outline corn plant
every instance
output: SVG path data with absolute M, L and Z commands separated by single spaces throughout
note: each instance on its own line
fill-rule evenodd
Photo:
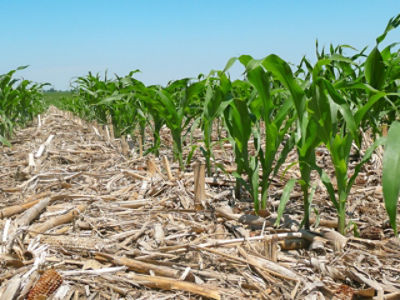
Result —
M 156 98 L 160 97 L 157 91 L 161 90 L 159 86 L 152 86 L 146 87 L 142 86 L 144 87 L 136 91 L 139 102 L 140 100 L 141 106 L 145 106 L 147 114 L 151 116 L 152 122 L 148 122 L 152 128 L 153 136 L 153 146 L 145 151 L 148 153 L 153 153 L 158 156 L 159 155 L 159 151 L 161 144 L 160 131 L 162 127 L 165 123 L 164 119 L 157 108 L 159 104 L 160 100 Z
M 183 132 L 190 122 L 199 112 L 192 109 L 192 104 L 200 98 L 200 94 L 204 88 L 204 82 L 197 82 L 191 84 L 189 79 L 184 79 L 170 83 L 166 88 L 157 91 L 158 97 L 156 98 L 157 104 L 154 108 L 165 121 L 166 126 L 170 129 L 173 140 L 174 148 L 173 146 L 175 160 L 177 158 L 181 170 L 184 169 L 182 141 Z
M 294 145 L 287 138 L 284 149 L 280 153 L 279 157 L 277 157 L 278 149 L 285 137 L 291 130 L 292 125 L 295 119 L 293 112 L 293 103 L 281 86 L 274 86 L 273 77 L 262 67 L 262 61 L 253 60 L 250 56 L 242 56 L 238 59 L 246 68 L 246 72 L 247 78 L 257 91 L 257 96 L 250 104 L 250 110 L 257 119 L 258 130 L 254 131 L 255 137 L 255 148 L 258 149 L 257 157 L 262 169 L 262 174 L 260 183 L 261 189 L 261 196 L 260 201 L 255 201 L 256 211 L 260 208 L 265 209 L 269 186 L 271 181 L 271 176 L 274 170 L 276 175 L 278 169 L 285 160 L 287 155 Z M 263 124 L 264 132 L 259 131 Z M 275 88 L 272 93 L 271 88 Z
M 273 171 L 276 173 L 294 144 L 286 141 L 285 147 L 277 158 L 278 148 L 291 128 L 295 118 L 293 112 L 293 103 L 278 81 L 274 82 L 272 76 L 263 67 L 262 60 L 258 61 L 244 55 L 238 59 L 245 66 L 247 81 L 236 82 L 236 92 L 232 92 L 233 101 L 225 112 L 225 121 L 229 135 L 229 139 L 233 145 L 237 169 L 234 174 L 236 178 L 236 197 L 240 186 L 244 186 L 253 200 L 256 213 L 261 209 L 266 209 L 268 189 Z M 254 146 L 250 150 L 248 145 L 252 137 Z M 247 181 L 242 177 L 243 173 L 247 176 Z M 260 178 L 260 167 L 263 173 Z M 227 64 L 232 64 L 233 58 Z M 261 197 L 258 191 L 261 187 Z
M 122 95 L 125 101 L 118 111 L 111 111 L 111 115 L 113 119 L 113 126 L 117 129 L 118 135 L 132 132 L 139 125 L 140 138 L 142 139 L 142 145 L 144 145 L 145 137 L 145 127 L 149 124 L 147 107 L 139 98 L 141 91 L 146 88 L 142 82 L 132 77 L 132 76 L 140 70 L 131 71 L 131 72 L 127 75 L 120 78 L 117 75 L 118 89 L 118 93 Z
M 345 230 L 346 202 L 352 186 L 363 164 L 367 162 L 376 147 L 383 143 L 382 139 L 376 140 L 374 144 L 366 151 L 364 156 L 356 166 L 353 174 L 349 177 L 348 170 L 349 161 L 353 140 L 360 146 L 359 128 L 361 120 L 354 117 L 347 103 L 326 79 L 320 78 L 314 78 L 313 88 L 313 94 L 309 106 L 310 114 L 315 120 L 322 140 L 329 152 L 335 170 L 335 174 L 337 185 L 337 197 L 334 191 L 333 185 L 329 177 L 319 168 L 314 166 L 320 173 L 321 179 L 328 191 L 330 198 L 338 212 L 338 231 L 343 234 Z M 337 115 L 339 112 L 345 120 L 345 126 L 337 127 Z
M 224 119 L 229 135 L 229 139 L 233 147 L 236 166 L 236 170 L 233 174 L 236 178 L 235 197 L 240 199 L 240 189 L 242 185 L 247 189 L 254 203 L 256 211 L 258 211 L 259 204 L 258 193 L 259 181 L 257 153 L 259 149 L 254 149 L 255 153 L 253 155 L 249 155 L 249 150 L 248 145 L 251 137 L 254 119 L 253 121 L 246 99 L 235 97 L 233 100 L 224 112 Z M 242 174 L 246 174 L 248 177 L 248 183 L 242 178 Z
M 42 111 L 45 107 L 43 100 L 43 96 L 41 91 L 44 86 L 48 85 L 47 83 L 43 84 L 32 83 L 30 80 L 21 80 L 13 78 L 15 72 L 27 68 L 27 66 L 23 66 L 9 72 L 0 76 L 0 143 L 10 146 L 8 139 L 11 135 L 15 126 L 23 126 L 35 116 Z
M 307 230 L 309 227 L 309 219 L 311 198 L 310 195 L 310 186 L 311 172 L 315 163 L 315 148 L 320 144 L 320 140 L 317 129 L 317 125 L 309 115 L 306 109 L 306 87 L 308 86 L 303 84 L 304 88 L 303 88 L 295 77 L 289 65 L 277 55 L 272 54 L 261 60 L 261 65 L 274 76 L 276 80 L 280 82 L 282 86 L 286 88 L 290 95 L 290 101 L 292 101 L 296 114 L 296 129 L 293 134 L 299 160 L 299 165 L 301 176 L 301 180 L 299 181 L 303 194 L 304 216 L 303 222 Z
M 217 73 L 218 77 L 209 76 L 206 80 L 205 83 L 204 104 L 203 105 L 202 114 L 199 116 L 204 138 L 204 147 L 200 148 L 205 158 L 208 177 L 212 175 L 211 170 L 211 165 L 212 147 L 211 143 L 212 141 L 211 137 L 214 121 L 223 116 L 223 112 L 230 103 L 231 102 L 230 91 L 232 87 L 229 79 L 225 73 L 221 71 Z
M 228 139 L 233 147 L 236 170 L 233 174 L 236 178 L 235 189 L 235 199 L 241 199 L 241 187 L 244 186 L 249 192 L 255 204 L 256 209 L 258 210 L 258 179 L 258 162 L 255 158 L 256 153 L 250 158 L 249 153 L 248 144 L 251 137 L 253 125 L 255 121 L 249 110 L 249 105 L 256 96 L 256 92 L 248 81 L 235 80 L 231 83 L 231 87 L 229 95 L 231 99 L 229 104 L 224 111 L 224 123 L 228 133 Z M 247 174 L 248 178 L 248 184 L 242 177 L 243 174 Z M 232 65 L 236 58 L 230 60 L 227 65 Z M 258 151 L 258 149 L 254 149 L 254 151 Z

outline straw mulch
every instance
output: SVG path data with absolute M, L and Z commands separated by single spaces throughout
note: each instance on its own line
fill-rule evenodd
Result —
M 184 173 L 179 172 L 169 149 L 162 149 L 160 157 L 142 156 L 140 148 L 130 141 L 115 139 L 111 127 L 88 123 L 53 107 L 28 127 L 16 131 L 10 148 L 0 147 L 0 299 L 290 299 L 400 299 L 400 241 L 394 238 L 386 220 L 380 184 L 380 156 L 376 155 L 370 164 L 365 167 L 357 180 L 348 204 L 349 232 L 345 238 L 334 230 L 336 225 L 335 212 L 321 183 L 316 179 L 312 219 L 313 229 L 309 232 L 299 230 L 302 217 L 302 199 L 298 186 L 293 192 L 280 226 L 274 226 L 279 201 L 286 179 L 299 177 L 298 170 L 291 168 L 273 181 L 270 189 L 268 209 L 256 217 L 252 212 L 252 202 L 246 202 L 245 192 L 242 201 L 234 200 L 234 179 L 229 174 L 234 168 L 230 146 L 221 144 L 215 147 L 216 160 L 225 166 L 227 172 L 215 171 L 214 177 L 204 177 L 204 164 L 196 160 Z M 319 164 L 329 166 L 328 153 L 322 148 L 317 151 Z M 283 169 L 297 159 L 293 152 Z M 353 237 L 353 228 L 361 237 Z M 170 142 L 165 136 L 164 146 Z M 195 156 L 202 157 L 199 150 Z

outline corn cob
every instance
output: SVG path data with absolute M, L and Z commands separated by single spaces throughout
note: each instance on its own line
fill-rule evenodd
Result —
M 55 292 L 62 283 L 62 278 L 55 269 L 49 269 L 44 272 L 35 285 L 30 291 L 27 296 L 27 300 L 32 300 L 45 299 Z

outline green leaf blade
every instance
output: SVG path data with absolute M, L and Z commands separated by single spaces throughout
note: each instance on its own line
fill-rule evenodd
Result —
M 382 56 L 380 52 L 376 46 L 371 52 L 368 57 L 365 63 L 365 76 L 368 83 L 375 88 L 379 90 L 382 88 L 385 82 L 385 67 Z
M 397 235 L 397 227 L 396 223 L 397 207 L 398 199 L 400 191 L 400 180 L 399 182 L 400 174 L 400 122 L 396 121 L 391 126 L 388 133 L 383 160 L 383 171 L 382 182 L 385 205 L 389 218 L 390 223 L 396 235 Z
M 280 220 L 284 212 L 286 205 L 290 198 L 290 194 L 293 189 L 296 182 L 296 180 L 294 179 L 290 179 L 286 184 L 283 190 L 282 195 L 278 208 L 278 212 L 276 221 L 274 225 L 275 226 L 279 226 L 280 222 Z

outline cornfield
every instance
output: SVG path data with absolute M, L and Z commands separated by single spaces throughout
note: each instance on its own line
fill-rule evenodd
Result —
M 138 69 L 122 77 L 108 78 L 106 73 L 103 79 L 99 74 L 79 77 L 75 82 L 73 96 L 59 103 L 60 107 L 88 120 L 95 120 L 103 124 L 112 123 L 114 133 L 117 137 L 130 135 L 138 138 L 146 153 L 158 154 L 161 146 L 160 129 L 167 127 L 171 135 L 174 156 L 183 172 L 187 168 L 195 151 L 199 150 L 204 157 L 208 175 L 212 175 L 216 168 L 224 170 L 224 166 L 214 163 L 213 149 L 219 140 L 228 140 L 232 146 L 236 169 L 232 174 L 236 180 L 235 195 L 240 200 L 244 189 L 252 199 L 256 213 L 267 208 L 268 190 L 271 181 L 281 170 L 282 165 L 291 149 L 296 151 L 301 178 L 288 180 L 279 207 L 277 225 L 283 213 L 291 191 L 297 183 L 303 192 L 304 212 L 303 226 L 308 230 L 310 225 L 309 216 L 313 192 L 311 172 L 318 173 L 337 212 L 339 233 L 346 233 L 346 201 L 359 172 L 378 146 L 385 145 L 382 181 L 386 207 L 392 228 L 397 236 L 396 215 L 400 184 L 397 179 L 400 175 L 400 125 L 399 121 L 400 93 L 400 52 L 394 43 L 378 50 L 388 32 L 398 27 L 400 23 L 400 15 L 391 19 L 384 31 L 376 40 L 376 45 L 368 54 L 366 47 L 360 51 L 346 45 L 330 46 L 328 50 L 316 45 L 316 61 L 313 65 L 305 56 L 294 69 L 289 64 L 274 53 L 259 60 L 247 55 L 231 58 L 223 71 L 211 71 L 209 75 L 172 81 L 166 86 L 148 86 L 133 77 Z M 16 126 L 23 126 L 47 107 L 40 90 L 46 84 L 37 84 L 30 81 L 13 79 L 14 72 L 26 67 L 22 67 L 0 76 L 0 143 L 11 146 L 8 140 Z M 334 169 L 334 175 L 328 175 L 316 162 L 316 148 L 323 146 L 328 150 Z M 195 129 L 202 132 L 202 143 L 201 147 L 191 146 L 188 157 L 183 157 L 183 150 Z M 228 71 L 234 63 L 240 63 L 244 69 L 244 79 L 231 81 Z M 363 132 L 371 131 L 376 140 L 366 151 L 361 151 Z M 354 171 L 350 174 L 349 161 L 355 154 L 358 160 Z M 387 136 L 381 133 L 384 127 L 390 127 Z M 151 132 L 151 144 L 147 143 L 147 132 Z M 217 138 L 213 137 L 214 128 L 218 134 Z

